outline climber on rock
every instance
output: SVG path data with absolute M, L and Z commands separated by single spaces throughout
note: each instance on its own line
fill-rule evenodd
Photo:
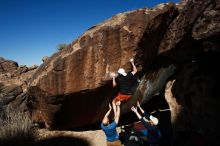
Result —
M 126 73 L 124 69 L 122 68 L 121 67 L 118 71 L 118 75 L 116 79 L 116 74 L 114 73 L 111 74 L 113 82 L 113 87 L 118 86 L 119 86 L 120 90 L 120 91 L 117 96 L 113 99 L 113 102 L 122 101 L 126 101 L 130 99 L 132 95 L 132 90 L 135 78 L 134 76 L 137 72 L 137 69 L 134 63 L 134 59 L 132 58 L 129 60 L 132 66 L 133 70 L 132 72 Z
M 114 117 L 112 122 L 110 122 L 109 116 L 111 112 L 112 108 L 110 104 L 109 105 L 109 109 L 105 115 L 102 121 L 101 126 L 101 127 L 104 132 L 106 136 L 107 142 L 107 146 L 121 146 L 121 143 L 119 139 L 119 136 L 116 130 L 117 125 L 119 121 L 120 115 L 120 106 L 121 102 L 119 101 L 117 102 L 112 102 L 114 114 Z

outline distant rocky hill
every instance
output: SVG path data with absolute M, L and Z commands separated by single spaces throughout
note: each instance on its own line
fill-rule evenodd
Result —
M 25 95 L 25 104 L 32 116 L 33 121 L 37 123 L 43 123 L 47 128 L 56 129 L 71 129 L 88 126 L 99 123 L 104 115 L 108 107 L 108 103 L 112 100 L 118 91 L 112 87 L 109 72 L 114 72 L 120 67 L 124 67 L 126 71 L 130 71 L 131 67 L 128 61 L 133 56 L 139 72 L 138 77 L 141 81 L 136 87 L 135 93 L 131 100 L 122 104 L 122 114 L 127 112 L 137 99 L 142 103 L 146 103 L 156 95 L 160 94 L 163 95 L 169 105 L 171 112 L 171 121 L 173 129 L 173 145 L 192 145 L 192 137 L 193 139 L 199 130 L 210 145 L 218 145 L 219 120 L 217 116 L 219 112 L 219 99 L 218 84 L 220 80 L 218 68 L 220 65 L 220 4 L 219 0 L 184 0 L 178 4 L 161 4 L 151 9 L 140 9 L 133 11 L 121 13 L 97 25 L 92 27 L 81 36 L 64 49 L 45 60 L 43 64 L 35 70 L 25 72 L 23 68 L 18 66 L 15 62 L 9 61 L 7 66 L 2 57 L 0 63 L 0 75 L 1 81 L 0 90 L 1 100 L 6 91 L 2 88 L 16 84 L 16 87 L 10 87 L 14 90 L 7 90 L 7 95 L 13 91 L 14 97 Z

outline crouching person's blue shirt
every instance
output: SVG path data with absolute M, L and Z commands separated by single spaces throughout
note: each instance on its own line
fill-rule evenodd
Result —
M 112 142 L 118 140 L 119 138 L 118 134 L 116 130 L 116 127 L 117 125 L 115 121 L 113 121 L 113 122 L 107 125 L 108 126 L 103 125 L 103 123 L 101 123 L 101 127 L 103 130 L 106 136 L 107 140 L 108 141 Z

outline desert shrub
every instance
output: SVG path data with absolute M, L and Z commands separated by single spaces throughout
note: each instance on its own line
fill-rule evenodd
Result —
M 57 47 L 58 50 L 60 51 L 64 49 L 68 46 L 67 44 L 63 43 L 64 44 L 59 44 Z

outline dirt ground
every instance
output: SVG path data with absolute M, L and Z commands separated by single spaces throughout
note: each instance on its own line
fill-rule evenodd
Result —
M 53 145 L 52 143 L 55 143 L 56 145 L 75 146 L 106 146 L 106 138 L 104 132 L 101 130 L 83 131 L 51 131 L 44 129 L 40 129 L 36 131 L 37 137 L 37 141 L 41 141 L 41 143 L 49 143 Z M 120 132 L 120 128 L 117 128 L 117 131 Z

